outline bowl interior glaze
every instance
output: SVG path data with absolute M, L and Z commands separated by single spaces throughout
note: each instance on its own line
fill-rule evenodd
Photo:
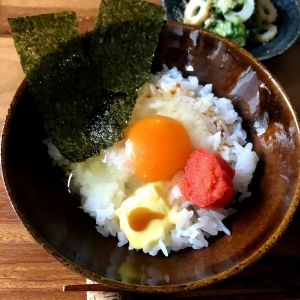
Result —
M 177 66 L 186 76 L 196 75 L 201 83 L 213 83 L 213 91 L 217 96 L 230 98 L 244 121 L 243 125 L 260 159 L 251 184 L 252 196 L 241 205 L 238 212 L 225 221 L 231 232 L 230 236 L 223 234 L 209 238 L 210 247 L 199 250 L 187 249 L 172 253 L 166 258 L 160 253 L 155 257 L 136 251 L 130 251 L 125 247 L 117 248 L 117 239 L 112 237 L 105 238 L 96 232 L 94 220 L 78 208 L 79 202 L 69 194 L 61 179 L 64 173 L 58 166 L 53 167 L 43 140 L 47 137 L 43 127 L 41 116 L 34 106 L 31 96 L 24 81 L 17 91 L 7 115 L 2 138 L 1 153 L 3 176 L 10 200 L 16 212 L 28 231 L 44 249 L 66 266 L 90 279 L 116 288 L 134 291 L 155 292 L 172 292 L 195 288 L 214 283 L 234 274 L 256 260 L 271 247 L 287 226 L 298 204 L 299 188 L 299 159 L 300 155 L 299 126 L 297 118 L 284 91 L 268 71 L 247 52 L 234 44 L 218 36 L 188 25 L 166 22 L 163 27 L 153 64 L 153 71 L 159 71 L 164 63 L 169 67 Z

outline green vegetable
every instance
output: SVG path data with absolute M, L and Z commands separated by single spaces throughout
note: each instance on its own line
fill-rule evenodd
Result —
M 223 15 L 227 14 L 230 10 L 238 10 L 245 2 L 245 0 L 214 0 L 213 4 L 215 9 L 218 14 L 223 14 Z
M 217 20 L 218 18 L 219 20 L 219 17 L 215 10 L 215 9 L 211 8 L 209 13 L 209 17 L 205 20 L 204 25 L 203 27 L 208 30 L 213 31 L 211 30 L 215 27 Z
M 235 42 L 241 46 L 244 47 L 246 46 L 246 41 L 249 35 L 249 32 L 246 27 L 243 23 L 241 23 L 233 26 L 234 32 L 235 33 L 231 36 L 231 40 L 234 42 Z
M 243 47 L 250 49 L 254 47 L 259 43 L 258 34 L 261 28 L 264 28 L 264 23 L 256 10 L 255 9 L 250 18 L 243 22 L 239 14 L 235 14 L 236 18 L 234 21 L 225 18 L 229 11 L 235 12 L 239 12 L 243 7 L 246 0 L 213 0 L 209 13 L 208 17 L 205 21 L 203 25 L 204 28 L 219 34 L 229 39 Z
M 243 47 L 246 45 L 246 40 L 248 36 L 248 32 L 245 25 L 242 23 L 233 23 L 227 20 L 217 20 L 215 26 L 211 29 L 212 31 L 230 39 L 238 44 Z
M 218 34 L 223 36 L 226 37 L 232 36 L 234 34 L 233 27 L 233 23 L 229 21 L 225 20 L 224 21 L 220 20 L 217 20 L 215 27 L 213 28 L 213 32 L 218 33 Z

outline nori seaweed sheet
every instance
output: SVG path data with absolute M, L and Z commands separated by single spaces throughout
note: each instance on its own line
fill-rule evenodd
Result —
M 27 75 L 32 68 L 39 64 L 42 59 L 51 52 L 56 54 L 57 56 L 59 52 L 63 59 L 66 54 L 65 48 L 61 48 L 63 44 L 67 43 L 71 40 L 78 41 L 74 43 L 74 49 L 71 48 L 69 54 L 75 53 L 81 50 L 80 37 L 78 30 L 78 24 L 76 20 L 76 14 L 72 10 L 58 13 L 14 18 L 7 18 L 12 32 L 16 49 L 19 55 L 22 67 L 26 75 Z
M 147 2 L 136 0 L 102 0 L 97 18 L 91 43 L 90 56 L 91 64 L 97 77 L 96 80 L 101 84 L 103 89 L 113 92 L 125 92 L 139 87 L 147 81 L 150 71 L 160 32 L 163 22 L 165 11 L 164 7 Z
M 17 18 L 8 20 L 11 27 L 15 43 L 31 94 L 33 95 L 38 108 L 43 115 L 45 128 L 54 145 L 58 148 L 62 155 L 73 162 L 83 161 L 92 155 L 100 154 L 92 148 L 90 139 L 85 130 L 86 121 L 93 116 L 100 106 L 107 106 L 98 86 L 93 83 L 93 76 L 89 61 L 82 44 L 75 13 L 71 11 L 51 14 Z
M 115 143 L 123 139 L 124 135 L 123 130 L 127 127 L 138 95 L 138 91 L 136 89 L 125 93 L 113 93 L 103 92 L 105 98 L 108 104 L 107 108 L 102 111 L 98 111 L 89 121 L 86 125 L 86 130 L 89 134 L 92 145 L 97 149 L 98 148 L 105 149 L 111 146 Z
M 81 162 L 92 156 L 98 155 L 101 149 L 106 149 L 123 138 L 123 129 L 127 127 L 140 87 L 148 78 L 151 66 L 164 16 L 164 9 L 159 6 L 137 0 L 102 0 L 100 11 L 92 38 L 90 50 L 88 54 L 83 46 L 74 12 L 65 12 L 26 17 L 8 19 L 16 46 L 30 91 L 34 97 L 36 103 L 43 116 L 45 128 L 54 145 L 58 148 L 61 154 L 72 162 Z M 117 48 L 123 50 L 121 55 Z

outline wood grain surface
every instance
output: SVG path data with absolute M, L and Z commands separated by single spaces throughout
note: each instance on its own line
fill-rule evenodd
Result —
M 62 287 L 66 285 L 79 284 L 85 284 L 85 279 L 67 269 L 46 253 L 29 235 L 23 227 L 14 212 L 8 200 L 2 180 L 0 180 L 0 300 L 16 300 L 20 299 L 37 300 L 63 299 L 68 300 L 86 299 L 86 292 L 63 292 Z M 261 259 L 241 273 L 218 284 L 190 292 L 167 295 L 132 294 L 132 299 L 176 299 L 180 298 L 223 299 L 300 299 L 300 273 L 299 269 L 300 261 L 300 210 L 298 209 L 288 229 L 274 247 Z M 0 124 L 1 128 L 6 115 L 6 112 L 14 93 L 24 77 L 13 43 L 6 18 L 71 9 L 76 11 L 81 31 L 83 32 L 93 27 L 99 4 L 99 0 L 0 0 Z M 280 56 L 264 62 L 286 90 L 297 111 L 300 112 L 300 40 L 289 50 Z

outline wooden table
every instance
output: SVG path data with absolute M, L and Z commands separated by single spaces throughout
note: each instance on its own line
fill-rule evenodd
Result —
M 62 292 L 62 286 L 72 284 L 85 284 L 85 279 L 67 269 L 46 253 L 28 234 L 19 221 L 10 204 L 1 179 L 0 184 L 0 300 L 16 300 L 20 299 L 41 300 L 51 299 L 80 300 L 86 299 L 86 294 L 82 292 Z M 164 295 L 154 295 L 159 299 L 168 299 L 193 297 L 207 299 L 215 299 L 220 297 L 224 299 L 300 299 L 300 273 L 299 269 L 300 261 L 300 210 L 299 208 L 291 224 L 283 236 L 271 250 L 266 255 L 253 265 L 234 277 L 212 286 L 184 294 Z M 7 109 L 15 91 L 24 77 L 13 43 L 6 18 L 11 17 L 72 9 L 77 12 L 80 29 L 83 32 L 93 27 L 99 4 L 99 0 L 26 0 L 0 0 L 0 124 L 2 128 Z M 286 90 L 299 113 L 300 111 L 300 39 L 293 47 L 281 56 L 264 62 Z M 133 299 L 152 299 L 153 295 L 142 295 L 133 294 Z

